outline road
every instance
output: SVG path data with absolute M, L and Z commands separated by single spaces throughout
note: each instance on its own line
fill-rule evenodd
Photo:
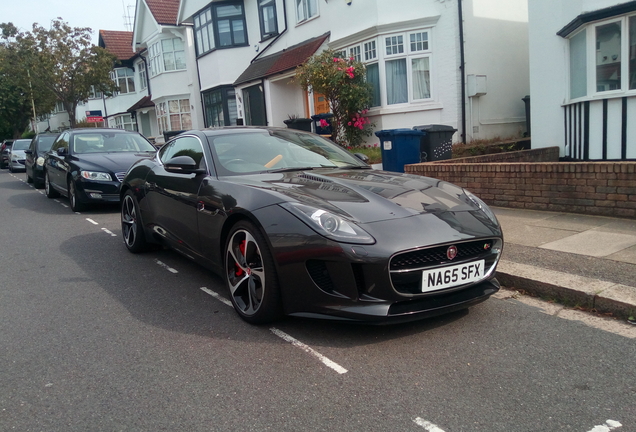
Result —
M 413 323 L 390 326 L 363 326 L 290 318 L 271 326 L 252 326 L 242 321 L 228 304 L 221 279 L 172 251 L 161 250 L 140 255 L 130 254 L 122 243 L 118 207 L 95 208 L 80 214 L 72 213 L 65 198 L 52 200 L 26 183 L 24 173 L 11 174 L 4 170 L 0 172 L 0 218 L 2 222 L 0 310 L 0 431 L 403 431 L 456 432 L 463 431 L 514 432 L 523 431 L 624 432 L 636 430 L 636 329 L 625 324 L 603 321 L 607 327 L 589 320 L 565 319 L 548 312 L 550 305 L 504 293 L 464 312 Z

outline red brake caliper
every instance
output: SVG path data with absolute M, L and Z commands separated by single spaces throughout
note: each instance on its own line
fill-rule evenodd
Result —
M 238 277 L 242 276 L 244 273 L 243 269 L 237 264 L 239 263 L 235 263 L 236 270 L 235 271 L 235 275 Z M 239 249 L 242 255 L 245 257 L 246 241 L 247 240 L 243 240 L 239 245 Z

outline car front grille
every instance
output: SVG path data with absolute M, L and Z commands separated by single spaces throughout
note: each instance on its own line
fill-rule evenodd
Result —
M 422 271 L 429 269 L 485 259 L 486 275 L 497 262 L 501 247 L 501 239 L 483 239 L 466 242 L 454 243 L 398 253 L 391 258 L 389 266 L 391 281 L 396 291 L 405 294 L 416 294 L 421 293 L 422 279 Z M 447 256 L 447 251 L 452 244 L 457 248 L 457 255 L 451 261 Z
M 125 176 L 126 172 L 117 172 L 119 173 L 115 173 L 115 175 L 118 181 L 121 182 L 122 182 Z

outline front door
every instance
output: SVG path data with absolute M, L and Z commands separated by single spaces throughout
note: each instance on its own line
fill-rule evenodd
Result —
M 243 89 L 243 94 L 246 125 L 267 126 L 267 122 L 263 86 L 260 84 Z
M 317 93 L 313 93 L 314 109 L 314 114 L 318 114 L 329 113 L 330 111 L 329 104 L 324 95 L 322 94 Z

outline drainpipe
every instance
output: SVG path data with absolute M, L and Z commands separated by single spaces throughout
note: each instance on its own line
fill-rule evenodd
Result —
M 459 31 L 460 57 L 461 86 L 461 126 L 462 134 L 461 132 L 462 143 L 466 144 L 466 94 L 465 71 L 464 37 L 463 28 L 463 19 L 462 0 L 458 0 L 458 9 Z

